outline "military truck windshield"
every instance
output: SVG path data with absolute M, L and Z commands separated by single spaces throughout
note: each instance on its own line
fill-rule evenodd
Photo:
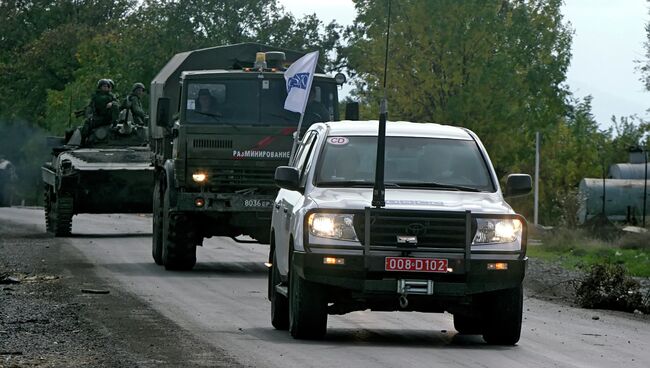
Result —
M 410 137 L 387 137 L 385 153 L 385 180 L 387 188 L 396 187 L 470 191 L 495 191 L 487 166 L 475 142 L 462 140 Z M 352 183 L 356 186 L 372 186 L 374 182 L 377 137 L 359 136 L 346 137 L 338 136 L 328 137 L 318 163 L 316 177 L 316 185 L 325 187 L 348 186 Z
M 284 109 L 284 103 L 287 94 L 284 79 L 231 79 L 219 81 L 201 82 L 192 82 L 187 85 L 187 98 L 184 106 L 185 110 L 185 120 L 189 123 L 197 123 L 239 125 L 280 125 L 297 126 L 299 119 L 299 114 Z M 336 93 L 336 85 L 332 83 L 323 83 L 316 80 L 306 109 L 304 121 L 306 127 L 315 122 L 338 120 L 338 107 Z

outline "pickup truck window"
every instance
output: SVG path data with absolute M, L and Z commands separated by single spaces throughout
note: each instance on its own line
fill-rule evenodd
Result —
M 187 98 L 183 107 L 186 113 L 186 122 L 191 123 L 242 125 L 258 125 L 297 126 L 300 114 L 284 109 L 284 102 L 287 96 L 286 87 L 284 79 L 274 79 L 231 79 L 219 81 L 191 82 L 187 84 Z M 306 108 L 303 126 L 307 127 L 315 122 L 338 120 L 338 107 L 336 103 L 336 85 L 332 83 L 325 83 L 314 81 L 313 94 Z
M 495 191 L 486 163 L 475 142 L 470 140 L 410 137 L 386 137 L 385 181 L 387 188 L 394 187 L 416 188 L 446 190 Z M 350 186 L 372 186 L 374 182 L 377 137 L 363 136 L 336 137 L 332 136 L 327 138 L 317 166 L 315 185 L 323 187 Z

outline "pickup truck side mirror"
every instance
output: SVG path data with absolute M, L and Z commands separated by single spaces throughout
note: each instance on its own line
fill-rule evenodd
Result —
M 166 128 L 170 128 L 170 98 L 164 97 L 160 97 L 157 102 L 156 117 L 156 125 L 160 127 Z
M 289 190 L 294 191 L 299 189 L 299 172 L 296 168 L 289 166 L 280 166 L 276 168 L 274 179 L 275 182 L 278 187 Z
M 347 104 L 346 102 L 345 113 L 345 120 L 359 121 L 359 103 L 357 102 L 348 102 Z
M 513 197 L 525 195 L 530 193 L 532 189 L 532 180 L 530 175 L 524 174 L 510 174 L 507 178 L 506 186 L 505 197 Z

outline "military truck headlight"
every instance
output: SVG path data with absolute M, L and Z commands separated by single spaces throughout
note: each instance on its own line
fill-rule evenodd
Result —
M 477 218 L 477 231 L 473 241 L 473 245 L 493 244 L 516 243 L 521 244 L 522 232 L 522 222 L 518 219 L 493 219 Z
M 203 172 L 196 172 L 192 174 L 192 178 L 194 182 L 199 183 L 203 183 L 205 182 L 207 178 L 207 174 Z
M 317 237 L 341 240 L 345 240 L 358 241 L 353 222 L 354 215 L 350 214 L 340 214 L 314 213 L 308 217 L 308 225 L 310 234 Z

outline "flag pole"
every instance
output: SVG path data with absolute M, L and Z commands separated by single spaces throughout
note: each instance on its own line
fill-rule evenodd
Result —
M 294 139 L 290 156 L 290 164 L 293 164 L 294 159 L 294 155 L 296 151 L 299 139 L 300 132 L 304 116 L 304 110 L 300 115 L 300 117 L 297 129 L 293 134 L 294 138 Z

